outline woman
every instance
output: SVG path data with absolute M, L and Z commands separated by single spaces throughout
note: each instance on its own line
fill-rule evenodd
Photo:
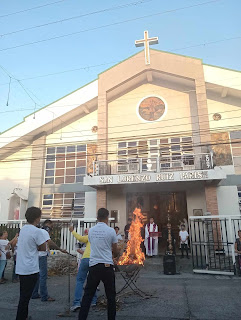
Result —
M 7 260 L 7 256 L 8 248 L 9 241 L 7 240 L 8 236 L 8 235 L 7 231 L 2 231 L 4 232 L 0 232 L 0 284 L 4 284 L 6 282 L 3 278 L 3 272 L 4 272 Z
M 236 255 L 236 263 L 238 267 L 239 271 L 239 276 L 241 276 L 241 230 L 239 230 L 238 233 L 239 238 L 236 239 L 235 246 L 235 253 L 239 254 L 238 255 L 237 257 Z

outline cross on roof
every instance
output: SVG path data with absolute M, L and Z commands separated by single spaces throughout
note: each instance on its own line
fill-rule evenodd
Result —
M 148 31 L 144 31 L 144 39 L 138 40 L 135 41 L 135 45 L 136 47 L 143 46 L 145 47 L 145 64 L 148 65 L 150 64 L 150 54 L 149 45 L 158 44 L 158 37 L 155 37 L 149 38 L 148 33 Z

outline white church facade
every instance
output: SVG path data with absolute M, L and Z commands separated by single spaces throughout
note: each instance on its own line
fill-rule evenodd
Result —
M 160 229 L 166 224 L 167 213 L 171 214 L 174 228 L 178 228 L 180 221 L 187 221 L 189 216 L 199 216 L 209 212 L 214 215 L 240 215 L 241 183 L 241 72 L 204 64 L 200 59 L 154 50 L 147 48 L 98 75 L 96 80 L 26 117 L 23 122 L 8 130 L 0 135 L 0 220 L 22 219 L 27 206 L 41 206 L 44 217 L 59 219 L 68 218 L 74 202 L 74 217 L 96 218 L 96 208 L 107 207 L 118 225 L 123 228 L 135 207 L 139 206 L 147 220 L 153 216 Z

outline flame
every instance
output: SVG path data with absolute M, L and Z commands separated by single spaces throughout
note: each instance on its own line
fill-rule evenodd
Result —
M 127 243 L 127 246 L 126 250 L 120 258 L 117 265 L 142 264 L 144 264 L 145 256 L 143 252 L 142 251 L 140 246 L 143 241 L 143 240 L 141 236 L 141 229 L 143 226 L 142 220 L 144 217 L 142 214 L 140 209 L 136 208 L 133 213 L 134 217 L 132 221 L 132 223 L 129 230 L 130 239 Z

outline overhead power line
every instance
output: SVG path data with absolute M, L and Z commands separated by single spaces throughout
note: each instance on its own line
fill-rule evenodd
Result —
M 160 129 L 159 124 L 159 122 L 152 123 L 153 127 L 151 128 L 145 128 L 137 129 L 139 125 L 140 127 L 145 126 L 143 127 L 148 126 L 151 124 L 147 122 L 142 122 L 144 123 L 135 124 L 137 123 L 132 123 L 124 125 L 120 125 L 108 126 L 108 130 L 113 129 L 123 128 L 128 129 L 128 127 L 132 127 L 135 126 L 135 132 L 149 130 L 153 130 Z M 184 122 L 180 124 L 176 124 L 175 127 L 185 126 L 195 124 L 201 124 L 209 122 L 213 122 L 216 120 L 199 121 L 195 122 L 191 122 L 193 118 L 199 118 L 199 115 L 191 116 L 192 115 L 185 117 L 177 117 L 169 119 L 164 119 L 162 120 L 162 124 L 166 122 L 172 122 L 180 120 L 187 120 L 187 122 Z M 240 115 L 236 115 L 235 117 L 227 117 L 220 120 L 218 121 L 224 121 L 236 119 L 241 119 L 241 110 L 232 110 L 220 112 L 221 115 L 232 112 L 240 112 Z M 75 130 L 73 131 L 66 131 L 61 133 L 66 135 L 73 134 L 80 132 L 81 132 L 81 134 L 84 132 L 89 132 L 90 130 L 91 129 L 81 130 L 81 131 L 76 128 L 72 128 Z M 109 133 L 111 134 L 122 133 L 132 132 L 133 130 L 129 131 L 116 131 Z M 21 136 L 14 136 L 2 137 L 0 136 L 1 139 L 17 138 L 21 138 Z M 165 129 L 171 127 L 173 127 L 173 124 L 169 125 L 162 125 L 161 129 Z M 26 137 L 33 137 L 36 135 L 31 134 L 27 134 L 23 136 Z M 213 111 L 212 113 L 202 114 L 202 116 L 208 116 L 213 114 Z M 53 135 L 51 136 L 58 135 L 60 134 L 58 132 L 54 132 L 50 134 Z M 89 137 L 93 135 L 82 135 L 82 139 L 84 137 Z M 181 106 L 175 109 L 180 111 Z M 61 122 L 62 125 L 65 125 L 65 122 Z M 67 123 L 66 126 L 70 126 Z M 226 128 L 224 127 L 220 127 L 224 129 Z M 73 136 L 71 137 L 75 137 L 77 136 Z
M 79 107 L 80 105 L 79 103 L 71 104 L 66 104 L 58 105 L 53 102 L 47 106 L 43 107 L 41 106 L 35 102 L 33 107 L 29 106 L 28 108 L 14 109 L 2 111 L 0 111 L 0 114 L 15 112 L 29 111 L 33 111 L 33 109 L 36 113 L 42 110 L 43 109 L 36 110 L 36 105 L 38 105 L 43 108 L 49 108 L 47 109 L 56 108 L 65 108 L 71 106 L 75 107 L 73 106 Z M 140 94 L 128 93 L 128 97 L 126 98 L 118 98 L 118 101 L 133 100 L 140 98 Z M 175 93 L 175 97 L 176 97 L 180 94 L 194 92 L 197 90 L 193 89 L 191 90 L 184 90 L 179 92 L 181 93 Z M 230 77 L 228 78 L 219 78 L 215 80 L 227 80 L 240 79 L 241 82 L 241 77 Z M 207 88 L 207 91 L 213 89 L 218 88 L 221 86 L 217 85 L 214 85 Z M 235 87 L 239 88 L 241 87 L 241 83 L 236 85 L 234 85 L 231 83 L 228 84 L 233 86 L 231 87 Z M 151 90 L 152 94 L 156 92 L 160 94 L 160 89 L 156 90 Z M 32 95 L 36 97 L 36 99 L 40 101 L 38 97 L 32 92 L 28 89 L 28 90 Z M 165 95 L 165 99 L 173 96 L 173 93 L 172 95 Z M 15 81 L 20 82 L 18 81 L 23 81 L 23 79 L 15 79 Z M 187 105 L 188 109 L 191 106 Z M 210 101 L 209 104 L 213 104 L 213 102 L 211 103 Z M 12 79 L 10 75 L 8 77 Z M 101 97 L 97 99 L 101 100 Z M 7 84 L 9 85 L 9 81 Z M 28 117 L 29 115 L 25 116 Z M 97 113 L 100 114 L 102 113 Z
M 240 144 L 240 141 L 230 143 L 230 141 L 222 141 L 224 142 L 218 141 L 219 142 L 208 141 L 207 143 L 203 144 L 193 144 L 192 146 L 193 148 L 200 147 L 209 147 L 223 145 L 233 145 Z M 47 156 L 42 156 L 40 157 L 27 157 L 15 159 L 1 160 L 1 163 L 24 162 L 29 161 L 43 160 L 47 160 Z M 97 156 L 95 157 L 106 155 L 104 156 L 113 155 L 117 155 L 116 149 L 115 151 L 108 152 L 104 153 L 103 152 L 99 153 L 100 152 L 86 154 L 86 157 Z M 125 158 L 120 158 L 116 160 L 125 160 Z M 66 160 L 65 159 L 65 157 L 64 157 L 62 161 Z M 187 153 L 186 156 L 191 155 Z M 55 159 L 59 157 L 57 156 L 55 156 Z M 149 149 L 146 150 L 149 151 Z M 131 159 L 131 157 L 128 158 Z M 110 161 L 112 160 L 111 158 Z
M 69 21 L 93 15 L 110 11 L 114 10 L 123 9 L 132 6 L 136 6 L 144 3 L 154 1 L 152 0 L 140 0 L 134 2 L 121 5 L 117 6 L 115 6 L 104 9 L 91 12 L 82 14 L 80 15 L 69 17 L 70 18 L 61 19 L 54 21 L 38 25 L 33 26 L 26 28 L 20 29 L 3 34 L 0 34 L 0 37 L 2 37 L 18 33 L 43 27 L 52 25 Z
M 60 143 L 56 142 L 56 138 L 53 138 L 54 142 L 50 141 L 32 147 L 37 149 L 44 146 L 58 146 L 58 145 L 62 146 L 63 144 L 67 146 L 70 145 L 90 143 L 106 146 L 116 145 L 116 143 L 123 141 L 143 140 L 154 139 L 163 138 L 161 139 L 168 138 L 173 138 L 177 137 L 184 136 L 200 137 L 205 136 L 208 134 L 225 132 L 236 131 L 240 131 L 241 127 L 239 124 L 235 126 L 226 126 L 218 127 L 208 130 L 204 129 L 196 130 L 190 130 L 171 131 L 167 131 L 164 133 L 155 133 L 147 134 L 149 133 L 140 134 L 147 130 L 145 129 L 141 130 L 121 131 L 117 132 L 119 135 L 118 137 L 113 137 L 109 136 L 107 141 L 104 139 L 94 139 L 93 135 L 77 136 L 71 135 L 71 139 L 77 138 L 81 138 L 83 139 L 70 142 L 70 141 L 64 143 L 59 137 Z M 134 131 L 135 135 L 131 135 L 127 136 L 125 135 L 121 135 L 127 132 L 133 133 Z M 12 147 L 4 146 L 6 147 L 1 147 L 5 150 L 12 150 Z M 136 132 L 141 131 L 137 138 Z M 62 139 L 66 138 L 62 134 Z M 173 124 L 172 126 L 166 126 L 173 128 Z M 62 133 L 59 133 L 60 138 Z M 93 139 L 88 139 L 89 136 Z M 158 127 L 154 129 L 159 129 Z
M 67 0 L 61 0 L 54 2 L 45 4 L 43 5 L 38 6 L 22 10 L 15 12 L 10 13 L 2 15 L 0 15 L 0 18 L 9 17 L 9 16 L 18 14 L 26 12 L 33 10 L 42 8 L 44 7 L 54 5 L 65 1 Z
M 33 110 L 36 114 L 42 110 L 42 109 L 36 109 L 37 105 L 33 104 L 35 105 L 29 107 L 29 108 L 12 109 L 10 110 L 0 111 L 0 114 L 3 114 L 17 112 L 31 111 L 32 113 L 31 113 L 24 117 L 25 118 L 32 116 Z M 56 104 L 52 106 L 44 107 L 43 106 L 43 110 L 48 108 L 50 112 L 51 108 L 64 108 L 72 106 L 77 108 L 81 106 L 77 103 L 74 103 L 76 104 L 56 105 Z M 190 109 L 190 105 L 189 104 L 185 105 L 183 103 L 182 107 L 180 104 L 177 108 L 173 108 L 172 110 L 189 109 Z M 226 111 L 221 111 L 218 113 L 223 113 L 240 111 L 241 113 L 241 110 L 233 109 Z M 117 101 L 131 100 L 135 99 L 135 100 L 139 98 L 139 96 L 131 98 L 128 99 L 124 98 Z M 209 102 L 208 105 L 220 104 L 220 102 L 216 101 L 212 102 Z M 111 114 L 110 119 L 117 118 L 121 115 L 116 114 L 118 115 L 112 115 Z M 92 109 L 94 110 L 90 110 L 90 113 L 97 111 L 97 109 Z M 105 112 L 98 112 L 98 115 L 105 114 Z M 125 113 L 125 116 L 131 115 L 133 113 Z M 155 92 L 160 92 L 158 91 L 152 91 L 152 95 Z M 81 112 L 79 115 L 83 115 Z M 166 121 L 165 119 L 161 121 Z M 0 134 L 0 139 L 1 137 L 1 132 Z M 212 114 L 214 113 L 209 113 Z
M 62 128 L 67 125 L 70 126 L 69 124 L 65 124 L 65 122 L 53 112 L 48 109 L 51 107 L 44 109 L 48 112 L 51 112 L 55 117 L 54 119 L 50 120 L 50 121 L 58 119 L 61 123 L 62 124 Z M 199 116 L 187 116 L 189 117 L 184 117 L 172 119 L 164 119 L 163 118 L 162 123 L 168 121 L 173 121 L 179 119 L 185 119 L 185 118 L 189 119 L 194 118 Z M 180 105 L 176 108 L 172 109 L 173 110 L 177 109 L 176 110 L 180 111 L 182 109 L 190 109 L 189 103 L 184 105 Z M 232 112 L 241 112 L 241 110 L 233 109 L 226 111 L 219 112 L 222 114 L 224 114 Z M 0 135 L 0 139 L 4 139 L 18 137 L 22 137 L 20 136 L 8 136 L 8 137 Z M 60 105 L 62 106 L 55 105 L 57 106 L 53 106 L 53 108 L 67 107 L 72 105 Z M 121 127 L 125 127 L 133 125 L 137 125 L 135 124 L 127 124 L 129 125 L 114 126 L 114 128 Z M 208 105 L 219 104 L 219 102 L 215 101 L 213 102 L 209 102 Z M 34 113 L 37 114 L 38 111 L 36 109 L 37 102 L 35 102 L 34 109 Z M 183 93 L 189 93 L 196 90 L 187 90 L 189 91 L 180 92 Z M 119 117 L 119 115 L 115 115 L 117 116 L 111 116 L 111 119 Z M 213 114 L 213 112 L 205 114 L 208 116 Z M 149 124 L 144 122 L 145 123 L 143 123 L 139 125 Z M 74 128 L 73 127 L 74 132 L 78 130 Z M 6 113 L 9 111 L 1 112 L 0 113 Z M 30 96 L 29 95 L 26 91 L 26 89 L 23 90 Z M 30 97 L 32 101 L 33 100 L 34 101 L 31 96 Z M 77 106 L 78 108 L 78 104 L 73 104 Z M 227 120 L 227 118 L 223 119 L 221 120 Z M 32 136 L 28 134 L 27 134 L 26 136 Z M 174 95 L 171 95 L 167 97 L 170 97 Z M 128 112 L 125 116 L 129 115 L 130 113 L 128 115 Z M 109 127 L 110 130 L 113 127 Z M 100 111 L 98 114 L 101 115 Z M 71 132 L 65 132 L 68 133 L 73 133 Z M 90 131 L 88 130 L 83 130 L 85 131 Z M 82 130 L 81 130 L 82 133 L 84 131 Z M 177 96 L 175 93 L 175 97 Z M 24 110 L 20 110 L 18 111 L 22 111 Z M 130 100 L 130 98 L 127 99 Z M 30 116 L 29 114 L 28 117 Z M 51 133 L 54 134 L 56 133 Z
M 32 80 L 38 78 L 45 78 L 45 77 L 57 75 L 66 73 L 71 72 L 82 70 L 86 70 L 86 71 L 92 68 L 95 68 L 105 66 L 111 64 L 116 65 L 114 64 L 118 64 L 122 62 L 122 60 L 117 60 L 119 61 L 111 61 L 104 63 L 93 65 L 88 65 L 76 68 L 73 68 L 60 71 L 51 73 L 34 76 L 31 76 L 24 78 L 18 80 L 23 81 Z M 196 45 L 179 48 L 172 49 L 170 50 L 176 51 L 190 48 L 195 46 L 196 47 L 200 46 L 207 45 L 207 43 L 202 43 L 200 44 L 196 44 Z M 8 82 L 4 83 L 0 83 L 0 86 L 8 85 Z M 152 56 L 155 55 L 159 54 L 159 52 L 152 52 Z M 217 40 L 218 42 L 223 41 L 227 41 L 224 39 L 220 40 Z M 138 59 L 143 59 L 143 57 L 135 57 L 135 59 L 140 58 Z M 233 77 L 231 78 L 225 78 L 222 80 L 229 79 L 234 79 L 234 77 Z M 233 70 L 230 71 L 239 72 L 237 69 L 237 71 Z M 215 41 L 211 42 L 213 43 L 217 42 Z M 220 68 L 217 66 L 213 66 L 218 68 Z M 235 77 L 236 78 L 241 78 L 239 77 Z M 232 39 L 234 38 L 229 38 Z
M 211 1 L 205 2 L 188 6 L 178 8 L 160 12 L 143 16 L 135 18 L 120 21 L 104 25 L 86 29 L 66 34 L 53 37 L 35 41 L 11 47 L 0 49 L 0 51 L 4 51 L 21 47 L 35 44 L 57 39 L 68 37 L 86 32 L 92 31 L 109 27 L 111 26 L 124 24 L 130 22 L 141 20 L 143 19 L 161 15 L 174 12 L 201 6 L 204 5 L 214 3 L 222 0 L 213 0 Z

